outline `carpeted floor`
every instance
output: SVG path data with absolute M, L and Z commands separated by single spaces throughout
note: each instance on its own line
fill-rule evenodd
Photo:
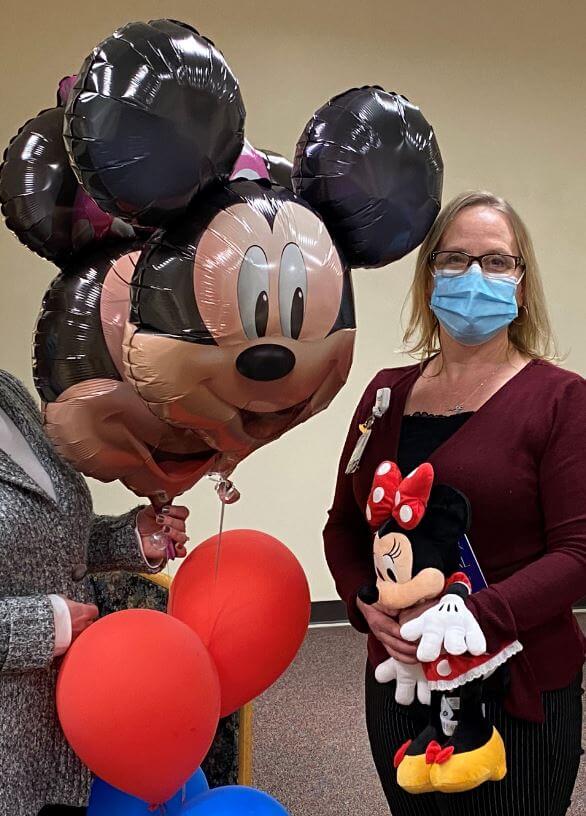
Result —
M 388 808 L 381 792 L 369 750 L 363 715 L 362 692 L 365 657 L 365 639 L 348 626 L 311 629 L 297 658 L 283 677 L 254 703 L 253 785 L 275 796 L 295 816 L 388 816 Z M 586 761 L 582 761 L 570 816 L 586 816 Z M 581 621 L 586 630 L 586 614 Z M 583 741 L 586 746 L 586 728 Z

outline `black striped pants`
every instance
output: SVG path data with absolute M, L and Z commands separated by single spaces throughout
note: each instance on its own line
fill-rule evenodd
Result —
M 427 723 L 429 708 L 416 703 L 408 707 L 398 705 L 394 699 L 395 683 L 380 684 L 376 681 L 372 667 L 367 663 L 365 688 L 366 720 L 373 757 L 392 816 L 564 816 L 569 808 L 581 756 L 581 675 L 567 688 L 544 693 L 545 724 L 538 724 L 513 718 L 505 712 L 498 700 L 487 700 L 486 715 L 502 735 L 507 751 L 508 774 L 503 781 L 496 783 L 488 782 L 471 791 L 457 794 L 408 794 L 397 786 L 393 758 L 395 750 L 408 739 L 415 737 Z M 578 807 L 576 813 L 586 813 L 586 803 Z

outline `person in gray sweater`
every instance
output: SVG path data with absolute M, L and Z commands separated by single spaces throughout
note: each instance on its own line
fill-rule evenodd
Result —
M 88 803 L 90 776 L 67 743 L 59 725 L 55 703 L 55 687 L 61 656 L 75 638 L 99 616 L 88 575 L 118 570 L 141 573 L 158 571 L 166 563 L 151 534 L 163 528 L 178 556 L 185 556 L 187 507 L 165 507 L 157 517 L 151 507 L 137 508 L 119 517 L 94 515 L 90 493 L 84 479 L 55 453 L 43 431 L 41 417 L 33 399 L 17 379 L 0 370 L 0 711 L 0 816 L 31 816 L 72 812 Z

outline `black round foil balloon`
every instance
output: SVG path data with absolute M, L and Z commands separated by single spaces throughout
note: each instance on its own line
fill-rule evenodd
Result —
M 0 173 L 0 200 L 7 225 L 25 245 L 38 254 L 60 265 L 67 261 L 72 251 L 71 231 L 74 199 L 78 185 L 70 166 L 62 135 L 64 110 L 61 106 L 44 111 L 24 125 L 6 149 Z
M 245 112 L 237 81 L 220 53 L 211 42 L 187 25 L 168 20 L 159 20 L 148 23 L 129 23 L 97 46 L 82 67 L 66 108 L 65 140 L 74 170 L 84 188 L 103 210 L 148 225 L 157 225 L 184 208 L 200 190 L 215 179 L 227 177 L 242 147 Z
M 293 192 L 293 184 L 292 179 L 293 163 L 283 156 L 270 150 L 260 150 L 266 161 L 268 173 L 272 182 Z
M 401 96 L 374 86 L 348 91 L 334 98 L 317 112 L 307 125 L 297 145 L 293 174 L 294 189 L 320 213 L 352 266 L 378 267 L 399 259 L 421 243 L 439 212 L 443 175 L 443 163 L 433 130 L 418 108 Z

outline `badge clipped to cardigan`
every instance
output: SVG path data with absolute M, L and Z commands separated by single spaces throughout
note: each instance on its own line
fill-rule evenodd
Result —
M 363 454 L 371 434 L 372 428 L 376 420 L 381 418 L 387 411 L 390 405 L 391 390 L 388 386 L 377 390 L 374 404 L 371 413 L 366 422 L 360 424 L 359 427 L 361 434 L 346 467 L 345 474 L 350 475 L 356 472 L 359 468 Z

